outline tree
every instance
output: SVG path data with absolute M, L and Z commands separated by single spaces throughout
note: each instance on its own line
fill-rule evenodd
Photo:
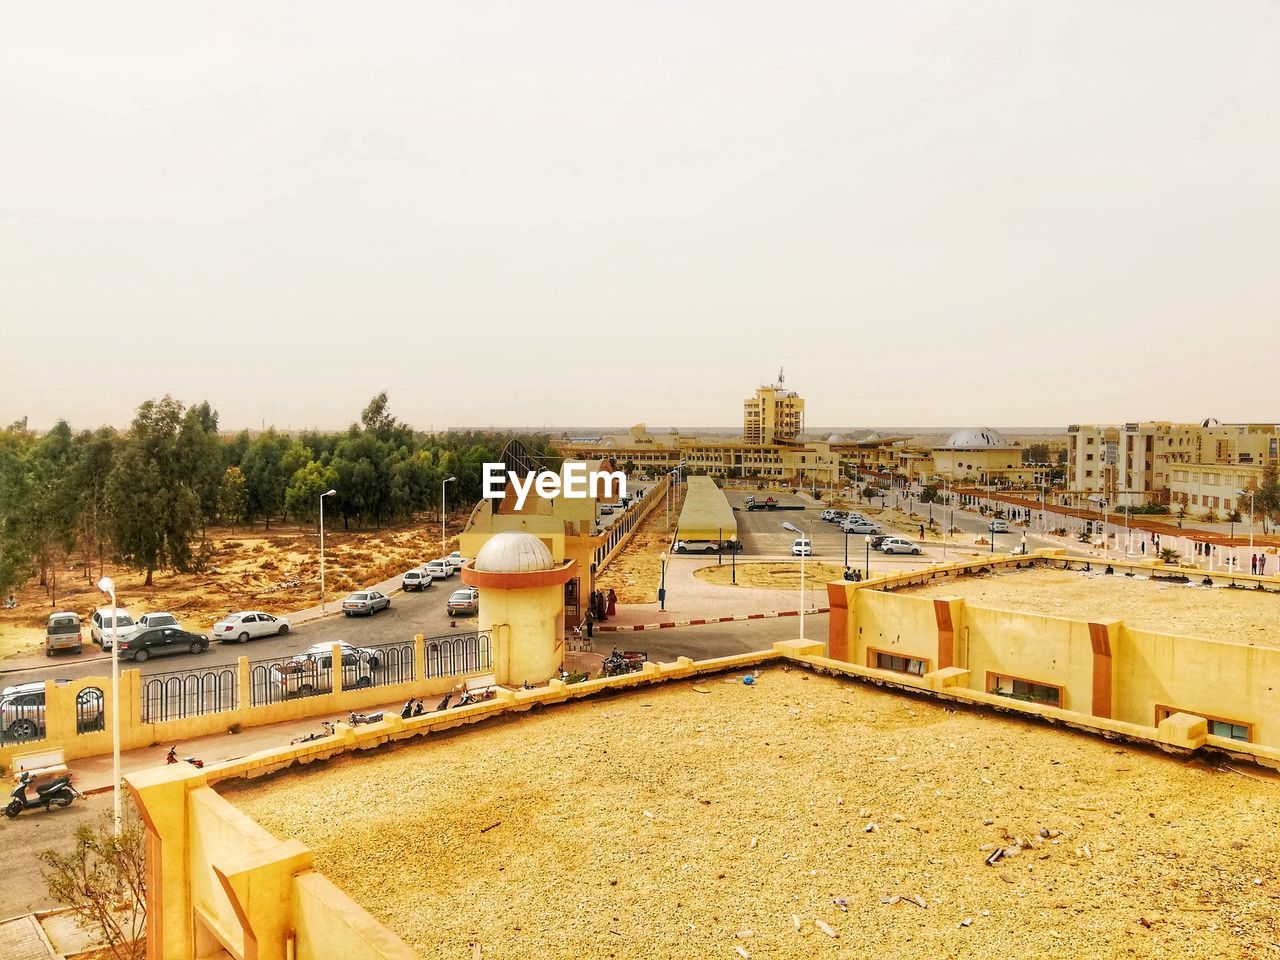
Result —
M 78 498 L 78 536 L 84 560 L 84 572 L 86 579 L 92 579 L 92 564 L 95 556 L 101 572 L 104 556 L 105 542 L 109 535 L 111 521 L 108 482 L 121 441 L 113 428 L 104 427 L 92 432 L 83 431 L 76 438 L 77 453 L 72 483 Z
M 179 440 L 183 414 L 183 406 L 168 395 L 159 401 L 149 400 L 140 406 L 109 481 L 113 518 L 114 542 L 121 557 L 132 566 L 146 571 L 145 586 L 152 586 L 154 570 L 170 566 L 183 572 L 192 568 L 191 541 L 202 520 L 199 498 L 192 488 L 190 476 L 184 473 Z
M 1264 467 L 1261 480 L 1255 498 L 1255 508 L 1256 512 L 1271 518 L 1273 522 L 1280 521 L 1280 468 L 1275 464 L 1269 464 Z
M 56 606 L 57 596 L 56 574 L 74 545 L 78 513 L 78 499 L 71 479 L 76 453 L 72 431 L 65 421 L 60 421 L 47 434 L 39 439 L 31 449 L 28 459 L 29 482 L 27 489 L 26 512 L 29 544 L 37 559 L 41 586 L 49 587 L 52 605 Z
M 308 456 L 304 447 L 296 443 L 297 451 L 291 451 L 296 442 L 272 428 L 254 438 L 246 451 L 240 466 L 248 485 L 248 516 L 250 520 L 264 519 L 268 530 L 271 518 L 281 516 L 285 508 L 285 492 L 292 473 L 304 465 Z
M 49 894 L 57 901 L 69 907 L 81 925 L 99 934 L 117 960 L 141 960 L 145 955 L 146 893 L 145 832 L 130 804 L 118 838 L 110 814 L 97 825 L 83 824 L 76 829 L 74 846 L 68 854 L 48 849 L 38 857 L 47 869 L 42 872 Z
M 223 454 L 218 433 L 218 415 L 206 401 L 187 409 L 183 418 L 178 441 L 181 474 L 187 479 L 199 499 L 202 527 L 217 517 L 221 481 L 224 474 Z
M 314 521 L 318 516 L 320 496 L 334 488 L 337 482 L 337 473 L 330 467 L 325 467 L 312 460 L 305 466 L 294 473 L 286 490 L 285 503 L 286 512 L 296 520 L 309 522 Z
M 231 466 L 224 471 L 219 485 L 218 502 L 218 518 L 234 526 L 236 522 L 245 522 L 248 506 L 248 495 L 247 482 L 239 467 Z
M 935 483 L 931 484 L 926 484 L 922 489 L 919 499 L 921 503 L 925 504 L 942 502 L 939 492 L 939 486 Z

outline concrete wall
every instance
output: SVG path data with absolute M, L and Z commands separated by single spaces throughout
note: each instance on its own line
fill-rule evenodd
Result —
M 334 691 L 313 696 L 292 698 L 278 703 L 251 706 L 250 661 L 244 656 L 237 661 L 238 708 L 160 722 L 144 723 L 142 707 L 143 677 L 136 668 L 120 672 L 121 746 L 126 750 L 194 739 L 203 736 L 225 732 L 233 723 L 247 728 L 316 716 L 328 716 L 415 697 L 439 697 L 459 683 L 460 675 L 427 678 L 422 635 L 414 637 L 414 677 L 413 681 L 342 691 L 340 670 L 333 671 Z M 61 746 L 66 760 L 109 754 L 112 749 L 111 723 L 112 707 L 110 677 L 95 677 L 66 682 L 46 681 L 46 726 L 44 739 L 0 746 L 0 767 L 13 768 L 15 756 Z M 106 722 L 101 731 L 77 734 L 76 699 L 81 690 L 93 687 L 102 691 Z M 489 673 L 489 669 L 472 672 Z
M 870 667 L 876 649 L 927 661 L 936 687 L 990 694 L 993 675 L 1060 688 L 1059 709 L 1102 720 L 1114 720 L 1149 728 L 1160 726 L 1159 716 L 1173 712 L 1249 726 L 1250 743 L 1280 750 L 1280 713 L 1275 706 L 1275 691 L 1280 688 L 1280 648 L 1260 647 L 1132 629 L 1118 619 L 1096 622 L 974 606 L 958 598 L 924 598 L 896 592 L 898 588 L 976 572 L 1051 564 L 1083 568 L 1088 561 L 1065 558 L 1060 551 L 1043 551 L 1029 555 L 1002 556 L 928 568 L 857 583 L 828 583 L 831 613 L 827 654 L 836 661 Z M 1094 569 L 1110 564 L 1118 574 L 1128 570 L 1151 574 L 1204 576 L 1202 572 L 1165 566 L 1157 562 L 1091 561 Z M 1280 589 L 1280 578 L 1236 578 L 1266 588 Z

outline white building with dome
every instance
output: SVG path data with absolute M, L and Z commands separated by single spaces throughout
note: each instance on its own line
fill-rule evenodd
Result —
M 1010 441 L 999 431 L 989 427 L 974 427 L 954 431 L 945 444 L 932 450 L 932 474 L 949 482 L 966 482 L 986 486 L 1023 486 L 1035 483 L 1034 469 L 1023 466 L 1023 449 Z

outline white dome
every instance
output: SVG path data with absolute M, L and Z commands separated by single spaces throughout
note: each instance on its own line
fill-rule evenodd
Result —
M 838 434 L 833 433 L 828 437 L 826 442 L 831 443 L 838 443 L 843 442 L 843 438 Z
M 504 531 L 494 535 L 480 548 L 474 561 L 474 569 L 480 572 L 501 573 L 522 573 L 549 570 L 556 566 L 551 552 L 541 540 L 532 534 L 518 531 Z
M 1214 418 L 1207 418 L 1200 423 L 1203 428 L 1210 428 L 1220 426 L 1220 421 Z
M 877 441 L 881 439 L 881 435 L 877 432 L 873 431 L 861 439 L 864 441 Z
M 1002 434 L 990 428 L 971 428 L 958 431 L 952 434 L 944 446 L 948 448 L 972 449 L 993 448 L 1007 448 L 1012 446 Z

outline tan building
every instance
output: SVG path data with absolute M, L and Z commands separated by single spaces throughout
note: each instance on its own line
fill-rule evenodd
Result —
M 986 486 L 1023 487 L 1036 483 L 1036 470 L 1032 467 L 1023 465 L 1023 449 L 1005 438 L 1000 432 L 990 428 L 972 428 L 958 431 L 950 436 L 945 445 L 933 448 L 931 462 L 928 467 L 934 475 L 950 482 L 968 482 Z
M 799 437 L 804 432 L 804 400 L 794 391 L 782 389 L 781 380 L 777 386 L 762 386 L 757 389 L 754 396 L 744 401 L 743 442 L 754 445 L 769 445 Z
M 1176 423 L 1165 421 L 1131 422 L 1119 425 L 1072 424 L 1068 429 L 1069 445 L 1068 483 L 1071 491 L 1116 505 L 1139 505 L 1153 503 L 1185 506 L 1192 515 L 1225 512 L 1248 504 L 1239 491 L 1258 488 L 1265 465 L 1280 462 L 1280 424 L 1223 424 L 1209 418 L 1198 423 Z

